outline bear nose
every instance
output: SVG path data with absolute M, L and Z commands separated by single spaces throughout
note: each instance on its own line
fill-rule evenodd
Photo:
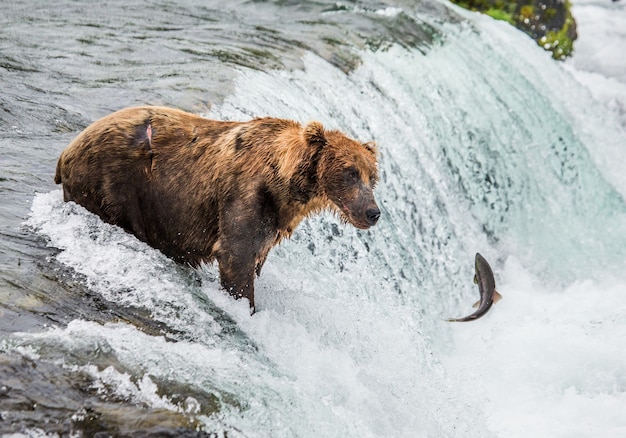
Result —
M 366 218 L 370 226 L 376 224 L 381 214 L 379 209 L 377 208 L 369 208 L 366 212 Z

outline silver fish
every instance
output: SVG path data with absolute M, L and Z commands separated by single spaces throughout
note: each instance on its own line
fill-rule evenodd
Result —
M 446 320 L 450 322 L 463 322 L 476 320 L 484 315 L 489 311 L 493 304 L 498 302 L 503 297 L 495 290 L 495 279 L 491 268 L 487 261 L 478 253 L 476 253 L 475 260 L 475 268 L 474 283 L 478 285 L 480 294 L 480 300 L 472 307 L 478 307 L 474 313 L 462 318 L 451 318 Z

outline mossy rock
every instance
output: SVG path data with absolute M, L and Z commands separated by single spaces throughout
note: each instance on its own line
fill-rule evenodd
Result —
M 571 5 L 569 0 L 520 0 L 516 1 L 508 0 L 450 0 L 456 4 L 470 10 L 482 12 L 496 19 L 506 21 L 515 26 L 530 36 L 544 49 L 551 51 L 554 59 L 563 60 L 573 53 L 573 42 L 577 38 L 576 23 L 571 13 Z

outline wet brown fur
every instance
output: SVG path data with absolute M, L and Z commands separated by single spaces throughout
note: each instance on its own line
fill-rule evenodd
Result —
M 292 233 L 303 218 L 326 209 L 334 210 L 346 221 L 364 230 L 376 222 L 371 213 L 378 211 L 372 191 L 378 179 L 376 150 L 373 144 L 361 144 L 336 131 L 326 131 L 319 122 L 312 122 L 304 127 L 294 121 L 272 118 L 262 118 L 244 122 L 214 121 L 174 109 L 162 107 L 136 107 L 119 111 L 97 121 L 83 131 L 62 153 L 58 161 L 55 183 L 63 183 L 64 201 L 74 201 L 100 216 L 105 221 L 120 226 L 177 261 L 195 266 L 218 260 L 222 285 L 235 296 L 248 298 L 254 309 L 254 271 L 258 274 L 271 248 Z

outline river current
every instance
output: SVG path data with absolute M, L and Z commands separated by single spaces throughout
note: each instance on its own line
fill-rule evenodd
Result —
M 626 351 L 621 347 L 626 336 L 626 133 L 620 115 L 595 98 L 568 69 L 510 26 L 438 1 L 183 1 L 175 2 L 18 2 L 2 8 L 0 23 L 0 434 L 31 436 L 209 436 L 248 437 L 489 437 L 618 436 L 626 431 Z M 378 226 L 360 232 L 327 213 L 304 221 L 291 239 L 273 250 L 257 283 L 256 314 L 220 290 L 217 267 L 185 268 L 72 203 L 65 203 L 52 178 L 60 151 L 89 123 L 115 110 L 139 104 L 167 105 L 226 121 L 265 116 L 317 121 L 364 141 L 378 142 L 381 179 L 376 194 L 382 213 Z M 450 324 L 444 319 L 468 314 L 479 293 L 472 281 L 475 252 L 490 260 L 503 299 L 479 322 Z

